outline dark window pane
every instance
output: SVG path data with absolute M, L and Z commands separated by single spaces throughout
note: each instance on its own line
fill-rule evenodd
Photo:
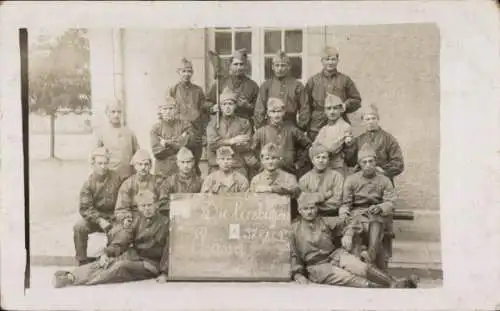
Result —
M 264 46 L 265 53 L 274 53 L 278 52 L 281 48 L 281 31 L 265 31 Z
M 297 79 L 301 79 L 302 77 L 302 58 L 300 57 L 290 57 L 291 63 L 291 74 L 293 77 Z
M 216 32 L 215 35 L 215 49 L 218 54 L 225 55 L 233 53 L 232 52 L 232 34 L 229 32 Z
M 251 43 L 252 36 L 251 32 L 236 32 L 235 35 L 235 49 L 238 50 L 244 48 L 250 53 L 252 52 L 252 41 Z
M 271 78 L 273 76 L 272 65 L 272 57 L 265 57 L 265 64 L 264 62 L 265 70 L 265 77 L 264 77 L 266 80 Z
M 302 31 L 300 30 L 291 30 L 289 31 L 285 31 L 285 51 L 288 53 L 301 53 L 302 51 L 302 42 L 303 44 L 302 35 Z

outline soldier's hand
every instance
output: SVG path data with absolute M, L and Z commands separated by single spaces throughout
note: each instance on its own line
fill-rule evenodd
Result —
M 375 205 L 371 205 L 373 206 L 370 206 L 368 210 L 370 214 L 376 215 L 380 214 L 382 211 L 380 207 L 381 206 Z
M 339 210 L 339 216 L 345 218 L 346 218 L 350 216 L 350 211 L 346 208 L 340 207 Z
M 105 219 L 101 218 L 98 221 L 98 223 L 101 229 L 105 232 L 106 232 L 110 229 L 111 225 L 111 223 Z
M 248 106 L 249 104 L 249 102 L 247 98 L 242 96 L 238 98 L 237 105 L 240 106 Z
M 107 268 L 110 262 L 110 261 L 109 257 L 105 254 L 104 254 L 100 256 L 99 261 L 99 266 L 103 268 Z
M 296 274 L 294 278 L 297 283 L 302 284 L 309 284 L 310 282 L 305 276 L 300 274 Z
M 233 137 L 232 140 L 231 140 L 233 144 L 244 144 L 248 142 L 250 138 L 249 137 L 248 135 L 240 135 Z
M 214 105 L 210 108 L 210 112 L 213 113 L 218 113 L 220 109 L 219 110 L 219 105 Z
M 166 274 L 162 273 L 161 275 L 156 278 L 156 282 L 159 283 L 161 283 L 162 284 L 167 282 L 168 281 L 167 276 Z
M 351 145 L 353 141 L 353 137 L 349 135 L 344 138 L 344 143 L 347 145 Z
M 262 193 L 271 192 L 272 190 L 271 186 L 262 185 L 255 187 L 255 192 L 260 193 Z
M 350 251 L 352 249 L 352 245 L 353 237 L 349 235 L 344 235 L 341 240 L 341 243 L 344 249 L 347 249 L 345 250 Z
M 376 169 L 378 172 L 385 175 L 385 170 L 378 166 L 377 165 Z

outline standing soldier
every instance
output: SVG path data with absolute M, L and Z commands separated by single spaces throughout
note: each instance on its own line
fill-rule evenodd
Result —
M 361 147 L 368 144 L 376 151 L 377 171 L 388 177 L 394 185 L 394 178 L 402 173 L 404 169 L 404 160 L 400 146 L 396 139 L 390 134 L 382 129 L 379 124 L 379 113 L 377 108 L 375 105 L 371 105 L 362 110 L 362 120 L 365 127 L 366 131 L 358 137 L 350 144 L 346 148 L 346 157 L 351 165 L 355 165 L 358 151 Z
M 267 103 L 269 98 L 280 98 L 285 104 L 285 121 L 289 121 L 306 131 L 309 121 L 310 113 L 306 95 L 304 91 L 304 87 L 301 82 L 290 75 L 290 71 L 291 67 L 290 58 L 286 55 L 284 51 L 279 51 L 272 61 L 272 68 L 274 73 L 274 77 L 264 82 L 261 86 L 255 108 L 254 119 L 255 127 L 258 128 L 266 124 Z
M 110 158 L 109 154 L 105 148 L 97 148 L 92 152 L 90 161 L 92 166 L 92 173 L 82 187 L 80 194 L 79 211 L 82 219 L 73 226 L 74 240 L 77 264 L 80 265 L 88 263 L 90 261 L 87 257 L 87 246 L 89 234 L 96 232 L 106 232 L 111 228 L 117 195 L 122 179 L 116 171 L 108 169 Z
M 169 176 L 166 181 L 166 190 L 169 194 L 178 193 L 199 193 L 201 189 L 202 183 L 201 177 L 195 172 L 195 159 L 193 154 L 188 148 L 182 147 L 177 154 L 177 162 L 178 172 L 173 175 Z
M 155 159 L 155 174 L 165 178 L 171 175 L 177 171 L 176 160 L 176 155 L 181 147 L 189 147 L 194 145 L 194 132 L 192 124 L 188 121 L 179 119 L 178 112 L 178 104 L 175 99 L 171 97 L 167 97 L 164 102 L 160 105 L 160 121 L 154 125 L 151 131 L 151 139 L 152 149 Z
M 323 70 L 309 79 L 305 87 L 305 91 L 307 95 L 307 99 L 312 111 L 310 124 L 308 129 L 310 137 L 314 140 L 320 128 L 326 124 L 327 120 L 324 114 L 324 101 L 328 93 L 339 96 L 345 104 L 345 111 L 343 117 L 349 123 L 346 114 L 354 112 L 361 107 L 361 98 L 360 94 L 351 78 L 337 70 L 339 58 L 338 50 L 332 47 L 325 47 L 321 60 L 323 65 Z
M 258 159 L 252 154 L 251 149 L 252 128 L 249 120 L 239 117 L 235 115 L 236 103 L 237 98 L 235 93 L 229 89 L 225 89 L 220 96 L 220 107 L 222 114 L 218 125 L 216 118 L 211 120 L 207 128 L 207 155 L 209 167 L 209 174 L 217 170 L 217 163 L 216 150 L 223 146 L 229 146 L 235 153 L 233 161 L 233 167 L 243 175 L 248 178 L 248 166 L 253 167 L 258 165 Z
M 139 148 L 137 137 L 130 129 L 122 124 L 122 106 L 119 101 L 113 101 L 106 104 L 105 113 L 109 122 L 105 127 L 97 131 L 95 147 L 105 147 L 110 153 L 110 169 L 117 171 L 121 178 L 125 179 L 126 178 L 133 174 L 133 169 L 130 163 L 131 158 Z
M 201 87 L 191 82 L 192 77 L 194 73 L 191 61 L 183 58 L 177 71 L 180 77 L 180 81 L 169 90 L 169 95 L 175 99 L 179 107 L 180 119 L 192 123 L 194 128 L 195 137 L 194 141 L 196 142 L 191 148 L 195 157 L 195 168 L 198 174 L 200 174 L 199 163 L 203 151 L 202 140 L 203 135 L 205 135 L 205 129 L 208 122 L 210 114 L 209 111 L 210 106 L 206 102 L 204 93 Z
M 246 49 L 241 49 L 234 52 L 230 60 L 229 76 L 222 78 L 219 83 L 219 95 L 224 89 L 228 88 L 237 94 L 236 109 L 235 114 L 240 117 L 250 120 L 253 118 L 255 105 L 258 96 L 259 88 L 257 83 L 249 78 L 246 74 L 248 66 L 248 57 Z M 213 84 L 207 96 L 211 106 L 211 112 L 218 113 L 219 108 L 216 104 L 217 86 Z

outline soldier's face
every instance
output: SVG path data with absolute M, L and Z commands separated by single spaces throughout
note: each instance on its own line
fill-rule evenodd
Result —
M 311 221 L 315 219 L 317 216 L 318 212 L 318 208 L 313 204 L 311 204 L 304 206 L 300 206 L 298 209 L 299 214 L 301 215 L 303 219 L 307 221 Z
M 177 110 L 175 106 L 162 106 L 160 109 L 160 114 L 162 119 L 165 120 L 171 120 L 175 119 Z
M 108 170 L 109 160 L 107 157 L 103 156 L 95 156 L 93 162 L 93 171 L 96 175 L 101 176 L 103 176 Z
M 120 124 L 121 122 L 122 110 L 120 107 L 116 106 L 111 106 L 106 109 L 106 114 L 110 123 L 115 124 Z
M 273 62 L 272 68 L 276 77 L 278 77 L 278 78 L 286 76 L 290 70 L 290 66 L 288 63 L 284 62 Z
M 225 101 L 221 103 L 221 109 L 224 116 L 233 116 L 236 108 L 236 104 L 232 101 Z
M 329 159 L 329 155 L 328 152 L 324 152 L 318 154 L 313 157 L 312 162 L 314 166 L 316 169 L 321 171 L 325 170 L 328 164 Z
M 233 59 L 230 66 L 230 72 L 234 75 L 241 76 L 245 74 L 246 66 L 245 62 L 241 60 L 237 59 Z
M 336 68 L 337 70 L 338 60 L 338 56 L 328 56 L 322 58 L 322 62 L 323 66 L 326 71 L 334 71 Z
M 123 227 L 128 228 L 130 228 L 132 224 L 133 220 L 132 214 L 127 212 L 122 217 L 122 223 Z
M 149 218 L 153 217 L 155 215 L 158 208 L 158 205 L 152 200 L 145 200 L 143 201 L 138 203 L 138 209 L 139 211 L 144 217 Z
M 363 124 L 368 131 L 370 131 L 377 130 L 379 127 L 379 120 L 377 116 L 372 114 L 365 114 L 363 117 Z
M 182 68 L 178 70 L 178 73 L 180 77 L 181 81 L 186 82 L 190 82 L 193 75 L 193 69 L 191 68 Z
M 285 113 L 284 109 L 271 109 L 268 111 L 268 115 L 269 121 L 273 124 L 277 124 L 281 123 L 284 117 Z
M 148 175 L 151 169 L 151 161 L 149 160 L 144 160 L 140 161 L 137 161 L 134 165 L 136 172 L 139 176 L 144 176 Z
M 361 168 L 362 172 L 364 176 L 373 176 L 376 172 L 376 161 L 374 157 L 366 157 L 359 160 L 359 164 Z
M 220 157 L 217 157 L 216 161 L 221 171 L 226 172 L 230 171 L 232 169 L 233 161 L 233 157 L 231 156 L 224 156 Z
M 192 159 L 181 159 L 177 160 L 177 165 L 179 169 L 180 172 L 184 174 L 188 174 L 191 173 L 194 167 L 194 159 L 190 158 Z
M 334 103 L 326 102 L 325 105 L 325 114 L 329 121 L 335 121 L 339 119 L 343 113 L 344 111 L 342 105 L 341 105 Z
M 262 165 L 266 170 L 271 171 L 278 169 L 280 161 L 280 158 L 276 156 L 268 155 L 262 155 L 261 157 L 261 161 Z

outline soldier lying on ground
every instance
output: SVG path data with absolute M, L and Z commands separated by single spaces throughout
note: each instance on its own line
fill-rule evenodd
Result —
M 159 282 L 165 282 L 168 268 L 168 220 L 158 213 L 158 205 L 154 194 L 148 191 L 138 193 L 135 199 L 139 212 L 134 215 L 132 221 L 132 213 L 128 211 L 123 211 L 118 214 L 120 221 L 110 232 L 109 242 L 99 260 L 76 268 L 71 271 L 56 271 L 53 280 L 53 286 L 57 288 L 73 285 L 92 285 L 142 280 L 157 277 Z
M 249 183 L 246 177 L 238 171 L 233 168 L 233 163 L 234 151 L 229 146 L 222 146 L 216 150 L 216 159 L 219 169 L 206 177 L 203 183 L 201 191 L 202 193 L 221 194 L 225 193 L 242 192 L 248 191 Z
M 111 228 L 117 195 L 122 179 L 117 171 L 109 170 L 110 153 L 104 148 L 97 148 L 92 152 L 90 160 L 92 167 L 92 173 L 82 187 L 80 192 L 79 211 L 82 218 L 74 225 L 73 230 L 75 253 L 77 265 L 87 264 L 91 259 L 87 258 L 87 246 L 89 234 L 96 232 L 106 232 Z
M 291 239 L 292 262 L 291 273 L 292 279 L 301 284 L 306 284 L 311 282 L 331 285 L 366 288 L 382 288 L 386 287 L 403 288 L 416 288 L 419 279 L 415 276 L 400 279 L 394 277 L 370 264 L 366 264 L 346 250 L 351 248 L 354 235 L 362 233 L 363 229 L 359 224 L 352 222 L 347 225 L 345 219 L 337 217 L 323 217 L 318 215 L 318 211 L 316 194 L 302 193 L 298 200 L 300 217 L 293 223 Z M 335 246 L 334 240 L 336 236 L 342 236 L 342 248 Z

